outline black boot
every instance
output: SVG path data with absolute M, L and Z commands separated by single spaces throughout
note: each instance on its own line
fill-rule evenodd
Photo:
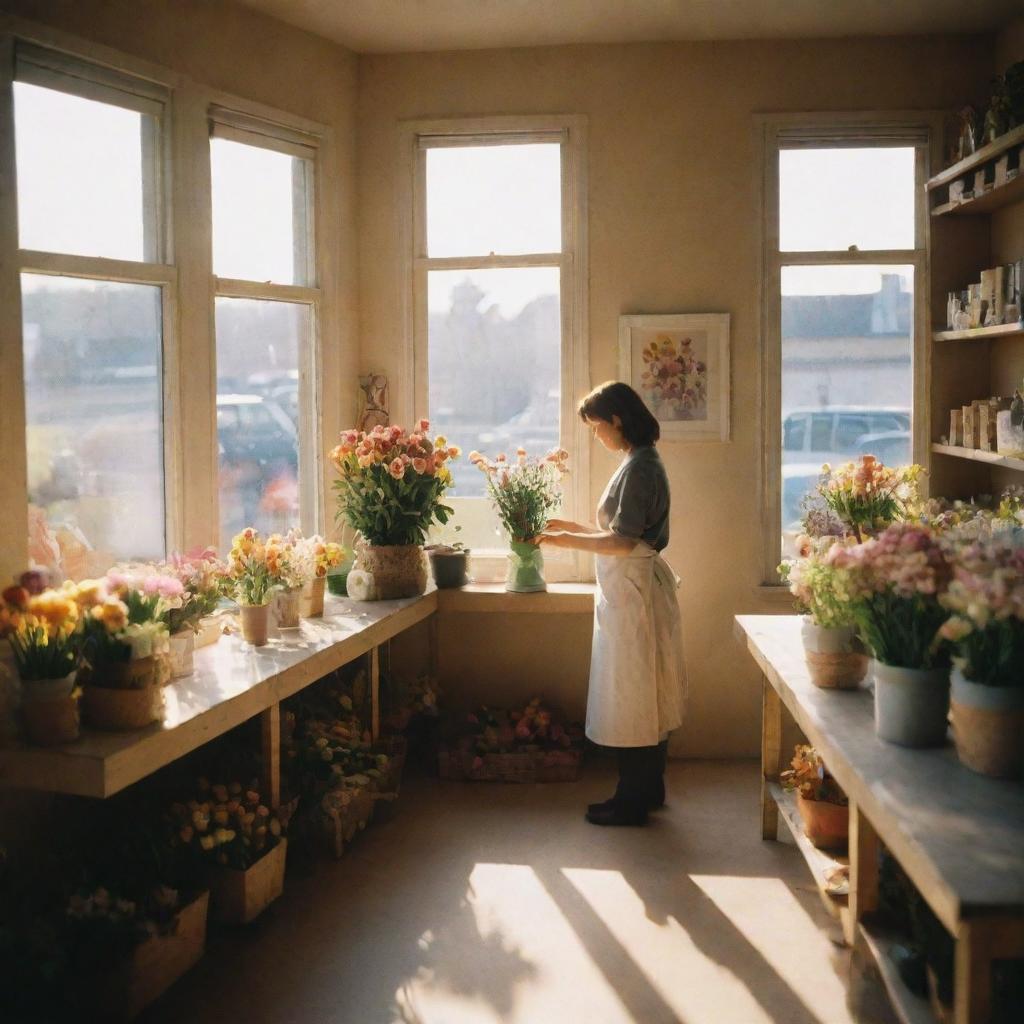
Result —
M 667 755 L 668 741 L 664 740 L 657 745 L 657 754 L 655 762 L 655 774 L 652 780 L 651 795 L 649 803 L 649 810 L 656 810 L 665 806 L 665 798 L 666 794 L 664 777 L 667 764 Z
M 585 817 L 592 824 L 612 826 L 636 826 L 646 824 L 652 771 L 656 761 L 657 747 L 618 748 L 619 783 L 614 796 L 608 801 L 590 806 Z

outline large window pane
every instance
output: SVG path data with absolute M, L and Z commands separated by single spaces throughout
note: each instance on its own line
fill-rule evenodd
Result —
M 216 299 L 217 403 L 221 545 L 226 550 L 233 535 L 250 524 L 265 532 L 281 532 L 300 524 L 298 444 L 301 394 L 299 384 L 300 355 L 305 349 L 310 330 L 310 307 L 301 304 L 221 297 Z
M 93 575 L 121 559 L 163 557 L 165 532 L 161 381 L 161 293 L 159 287 L 24 274 L 22 280 L 31 558 L 75 578 Z
M 558 268 L 521 268 L 474 271 L 431 271 L 428 278 L 429 414 L 434 428 L 461 444 L 467 452 L 474 448 L 489 455 L 513 451 L 520 443 L 533 454 L 545 452 L 559 443 L 560 368 L 561 352 L 559 273 Z M 484 495 L 483 476 L 463 458 L 452 465 L 458 498 Z
M 554 143 L 427 149 L 426 158 L 427 249 L 429 257 L 505 255 L 561 251 L 561 145 Z
M 906 465 L 911 459 L 913 312 L 913 266 L 785 266 L 782 271 L 782 524 L 785 554 L 792 554 L 792 539 L 798 530 L 802 499 L 814 489 L 822 464 L 847 462 L 869 453 L 890 465 Z
M 911 249 L 915 244 L 914 221 L 915 150 L 910 147 L 879 147 L 871 148 L 795 149 L 782 150 L 779 155 L 780 209 L 780 251 L 846 250 L 855 245 L 862 250 Z
M 137 261 L 157 259 L 155 225 L 145 206 L 145 182 L 154 180 L 156 121 L 151 117 L 123 108 L 16 81 L 14 85 L 18 201 L 19 241 L 21 248 Z M 150 205 L 157 199 L 149 190 Z
M 271 150 L 214 137 L 211 141 L 211 155 L 214 273 L 220 277 L 286 284 L 309 285 L 308 261 L 311 241 L 306 231 L 307 213 L 311 199 L 307 194 L 309 161 Z

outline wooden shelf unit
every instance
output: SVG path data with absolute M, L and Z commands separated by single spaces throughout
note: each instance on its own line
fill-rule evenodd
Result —
M 861 922 L 858 927 L 859 939 L 878 967 L 881 979 L 900 1024 L 936 1024 L 928 1000 L 909 991 L 901 978 L 891 956 L 892 950 L 899 942 L 898 938 L 867 922 Z
M 957 342 L 982 341 L 1005 338 L 1024 338 L 1024 322 L 1017 322 L 986 327 L 962 330 L 944 330 L 935 332 L 932 337 L 935 342 Z
M 1001 455 L 995 452 L 957 446 L 944 445 L 939 443 L 934 443 L 931 447 L 932 452 L 940 454 L 986 464 L 1016 471 L 1024 471 L 1024 459 Z
M 971 198 L 938 205 L 931 209 L 931 217 L 950 216 L 981 216 L 1009 206 L 1024 198 L 1024 174 L 1020 174 L 999 186 L 994 186 L 989 190 Z
M 944 189 L 946 201 L 933 204 L 931 211 L 932 218 L 948 215 L 982 215 L 1011 204 L 1024 197 L 1024 167 L 1019 170 L 1017 176 L 998 186 L 993 186 L 979 195 L 963 201 L 948 200 L 948 186 L 960 179 L 966 179 L 1012 150 L 1024 145 L 1024 126 L 1018 126 L 969 156 L 930 178 L 925 187 L 930 197 L 942 199 Z

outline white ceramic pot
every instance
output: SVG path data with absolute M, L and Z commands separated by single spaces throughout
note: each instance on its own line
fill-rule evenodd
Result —
M 874 681 L 876 734 L 886 741 L 908 747 L 940 746 L 945 742 L 949 707 L 949 669 L 916 669 L 887 665 L 873 659 L 871 664 Z
M 973 771 L 999 778 L 1018 778 L 1024 769 L 1024 685 L 1010 686 L 991 686 L 968 680 L 959 668 L 954 668 L 951 678 L 951 703 L 954 737 L 960 761 Z
M 808 615 L 802 618 L 801 632 L 806 659 L 812 683 L 821 688 L 834 689 L 855 689 L 866 675 L 869 660 L 857 636 L 854 626 L 838 627 L 825 627 L 815 624 Z
M 172 679 L 190 675 L 194 669 L 194 663 L 193 658 L 196 640 L 196 633 L 191 629 L 185 629 L 169 636 L 169 653 Z

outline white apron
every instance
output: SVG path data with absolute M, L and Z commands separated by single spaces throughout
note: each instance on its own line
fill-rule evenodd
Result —
M 654 746 L 682 724 L 686 693 L 686 678 L 682 643 L 681 618 L 676 595 L 680 580 L 661 556 L 645 542 L 640 541 L 628 556 L 596 556 L 597 593 L 587 708 L 586 736 L 597 744 L 616 747 Z M 601 518 L 602 495 L 598 515 L 600 527 L 607 529 Z

